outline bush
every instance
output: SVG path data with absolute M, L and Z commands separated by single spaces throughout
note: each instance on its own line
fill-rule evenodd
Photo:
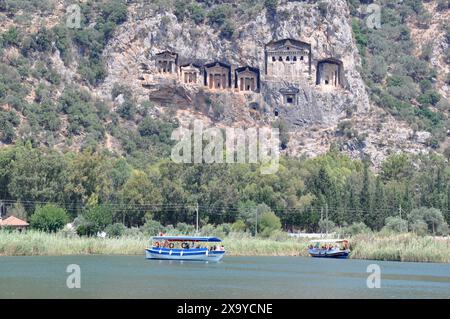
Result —
M 423 236 L 427 234 L 428 230 L 428 226 L 427 225 L 424 221 L 420 220 L 416 220 L 416 221 L 412 223 L 409 227 L 411 231 L 418 235 L 419 235 Z
M 150 236 L 157 236 L 159 233 L 164 232 L 166 231 L 165 227 L 160 223 L 158 221 L 152 220 L 148 220 L 140 229 L 145 235 Z
M 117 113 L 123 118 L 129 120 L 133 120 L 136 112 L 136 108 L 133 102 L 129 99 L 125 99 L 125 100 L 117 109 Z
M 258 206 L 258 213 L 261 214 L 260 220 L 258 222 L 258 232 L 261 232 L 262 237 L 269 237 L 274 231 L 279 230 L 280 230 L 282 225 L 281 224 L 280 218 L 273 213 L 267 206 L 263 204 Z
M 423 223 L 426 224 L 428 232 L 434 235 L 436 234 L 441 235 L 446 235 L 448 232 L 448 226 L 441 211 L 435 208 L 431 208 L 421 207 L 422 208 L 413 209 L 408 215 L 408 220 L 410 224 L 410 229 L 412 225 L 415 229 L 416 227 L 421 224 L 420 228 L 424 229 Z
M 84 59 L 80 62 L 79 66 L 78 71 L 82 78 L 92 85 L 96 85 L 102 81 L 106 77 L 107 73 L 104 65 L 104 61 L 99 58 L 93 58 L 89 60 Z
M 439 93 L 433 90 L 429 90 L 419 97 L 418 101 L 423 105 L 432 105 L 434 106 L 440 101 L 441 97 Z
M 15 132 L 14 127 L 19 126 L 17 125 L 21 122 L 18 116 L 15 111 L 4 111 L 0 109 L 0 141 L 7 144 L 12 143 L 15 138 Z
M 197 25 L 203 23 L 205 19 L 206 15 L 206 13 L 202 6 L 198 4 L 194 3 L 193 3 L 188 6 L 189 14 L 190 12 L 190 17 Z
M 241 219 L 238 219 L 231 225 L 231 229 L 235 232 L 245 232 L 247 227 L 246 226 L 245 222 Z
M 371 231 L 369 227 L 362 222 L 357 222 L 359 223 L 354 223 L 348 226 L 342 228 L 337 232 L 340 234 L 344 236 L 353 236 L 359 234 L 370 233 Z
M 84 213 L 84 217 L 87 225 L 89 226 L 88 228 L 96 233 L 104 230 L 107 226 L 112 224 L 112 213 L 110 209 L 106 206 L 102 205 L 98 205 L 91 208 Z
M 64 90 L 59 100 L 58 109 L 68 115 L 69 126 L 68 127 L 68 131 L 70 135 L 77 135 L 82 133 L 83 129 L 98 136 L 103 136 L 104 132 L 104 128 L 101 125 L 101 121 L 99 117 L 99 112 L 102 116 L 104 112 L 104 104 L 94 102 L 88 91 L 76 86 L 67 86 Z
M 121 223 L 114 223 L 116 224 L 108 225 L 105 229 L 105 231 L 108 237 L 118 238 L 119 237 L 123 236 L 124 232 L 125 234 L 126 229 L 125 225 L 124 225 Z
M 320 220 L 318 224 L 319 228 L 319 230 L 321 233 L 332 232 L 335 228 L 335 223 L 331 220 Z
M 436 10 L 440 11 L 444 11 L 448 9 L 450 9 L 450 1 L 448 0 L 439 0 L 437 5 Z
M 87 236 L 89 237 L 94 236 L 97 234 L 98 230 L 98 228 L 94 225 L 91 223 L 80 224 L 76 229 L 76 233 L 80 236 Z
M 3 33 L 1 37 L 3 44 L 3 45 L 7 46 L 12 45 L 16 45 L 16 46 L 20 44 L 21 40 L 22 37 L 18 28 L 14 26 L 15 27 L 10 27 L 7 31 Z
M 222 224 L 221 224 L 216 227 L 217 232 L 224 233 L 222 234 L 227 235 L 231 232 L 232 228 L 232 224 L 226 223 Z
M 132 228 L 126 228 L 124 235 L 128 237 L 141 238 L 142 238 L 142 233 L 139 228 L 135 227 L 130 227 Z
M 394 217 L 390 216 L 385 219 L 385 224 L 384 229 L 388 230 L 401 233 L 409 231 L 408 230 L 408 222 L 405 220 L 399 217 Z
M 286 241 L 290 239 L 291 237 L 285 232 L 280 230 L 276 230 L 272 232 L 269 238 L 270 239 L 276 241 Z
M 47 204 L 41 207 L 37 207 L 34 213 L 31 217 L 30 221 L 30 225 L 32 228 L 47 232 L 55 232 L 63 228 L 69 221 L 69 217 L 67 213 L 64 209 L 52 204 Z
M 176 230 L 182 234 L 184 235 L 188 235 L 194 233 L 195 229 L 195 227 L 191 225 L 182 222 L 178 222 L 176 226 Z
M 226 22 L 227 18 L 231 16 L 232 10 L 231 6 L 227 4 L 223 4 L 221 5 L 215 6 L 208 14 L 208 20 L 211 25 L 220 27 L 221 26 Z
M 231 39 L 235 31 L 235 27 L 233 22 L 229 20 L 227 20 L 223 25 L 221 28 L 220 33 L 220 37 L 224 38 L 225 39 Z
M 264 3 L 265 6 L 268 14 L 270 15 L 274 15 L 276 13 L 278 5 L 278 0 L 265 0 Z

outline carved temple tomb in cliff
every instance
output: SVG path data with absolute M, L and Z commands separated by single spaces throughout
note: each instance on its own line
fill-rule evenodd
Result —
M 296 78 L 311 74 L 311 45 L 308 43 L 293 39 L 282 39 L 284 40 L 272 41 L 265 46 L 265 75 L 280 78 Z
M 186 84 L 200 84 L 201 82 L 201 66 L 196 64 L 191 63 L 184 65 L 180 66 L 180 77 L 182 82 Z
M 316 78 L 316 85 L 335 87 L 342 86 L 343 82 L 343 64 L 340 60 L 332 58 L 329 58 L 318 61 L 317 66 L 316 73 L 317 71 Z
M 260 72 L 258 68 L 247 66 L 243 66 L 245 67 L 240 67 L 235 70 L 235 87 L 241 92 L 259 92 L 260 88 Z
M 231 87 L 231 66 L 225 63 L 219 62 L 212 62 L 214 63 L 205 64 L 204 69 L 204 85 L 211 89 L 215 89 L 219 90 L 224 89 Z
M 297 105 L 298 103 L 298 99 L 299 89 L 295 87 L 286 87 L 288 88 L 283 88 L 279 90 L 283 97 L 283 104 L 292 105 Z
M 165 52 L 158 53 L 155 58 L 156 64 L 156 66 L 158 73 L 177 73 L 177 65 L 178 55 L 175 53 L 168 51 L 163 51 Z

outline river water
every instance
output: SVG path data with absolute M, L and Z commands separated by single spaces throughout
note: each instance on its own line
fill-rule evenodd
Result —
M 0 257 L 0 298 L 450 298 L 450 264 L 384 262 L 378 261 L 318 259 L 301 257 L 226 257 L 219 263 L 165 261 L 147 260 L 140 256 L 98 256 L 24 257 Z M 380 288 L 368 288 L 367 281 L 368 276 L 367 267 L 376 263 L 381 271 Z M 72 274 L 67 272 L 67 267 L 72 264 L 80 265 L 80 288 L 68 289 L 67 278 Z M 375 281 L 372 276 L 369 281 L 372 285 Z

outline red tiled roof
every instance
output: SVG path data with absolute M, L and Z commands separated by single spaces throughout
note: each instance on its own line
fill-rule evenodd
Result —
M 21 226 L 26 226 L 30 225 L 26 222 L 13 216 L 11 216 L 3 220 L 0 221 L 0 226 Z

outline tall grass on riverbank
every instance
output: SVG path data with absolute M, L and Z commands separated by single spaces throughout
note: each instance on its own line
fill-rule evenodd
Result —
M 113 238 L 79 237 L 66 237 L 61 234 L 51 234 L 33 231 L 23 233 L 0 231 L 0 256 L 72 255 L 99 254 L 111 255 L 115 254 L 142 255 L 149 242 L 145 236 Z M 350 241 L 352 250 L 350 258 L 355 259 L 363 259 L 418 262 L 450 262 L 450 238 L 442 239 L 430 237 L 422 237 L 410 233 L 404 234 L 391 234 L 373 233 L 371 234 L 362 234 L 352 237 Z M 307 256 L 308 239 L 285 238 L 277 240 L 234 235 L 225 237 L 223 243 L 227 250 L 227 256 Z
M 430 236 L 422 237 L 411 233 L 399 234 L 379 234 L 363 234 L 355 236 L 351 240 L 351 258 L 356 259 L 386 260 L 393 261 L 426 262 L 433 262 L 446 263 L 450 262 L 450 238 L 435 238 Z
M 84 237 L 67 238 L 59 234 L 51 234 L 33 231 L 29 231 L 25 233 L 11 232 L 0 232 L 0 255 L 19 256 L 28 255 L 26 256 L 45 255 L 68 255 L 91 254 L 143 254 L 143 250 L 146 246 L 148 241 L 143 238 L 121 237 L 123 238 L 106 238 Z
M 149 244 L 148 238 L 142 237 L 102 238 L 90 237 L 73 237 L 67 238 L 60 234 L 51 234 L 33 231 L 29 231 L 25 233 L 9 232 L 4 232 L 0 231 L 0 255 L 14 256 L 57 255 L 109 254 L 123 254 L 134 255 L 143 254 L 145 249 Z M 293 239 L 285 239 L 281 241 L 270 239 L 240 238 L 239 237 L 233 238 L 229 237 L 224 239 L 224 244 L 227 250 L 228 255 L 238 255 L 255 256 L 259 255 L 276 256 L 293 256 L 301 254 L 306 255 L 306 242 Z
M 224 245 L 227 251 L 227 254 L 237 256 L 307 256 L 307 241 L 292 238 L 281 241 L 277 241 L 272 239 L 266 239 L 248 238 L 246 239 L 224 238 Z

